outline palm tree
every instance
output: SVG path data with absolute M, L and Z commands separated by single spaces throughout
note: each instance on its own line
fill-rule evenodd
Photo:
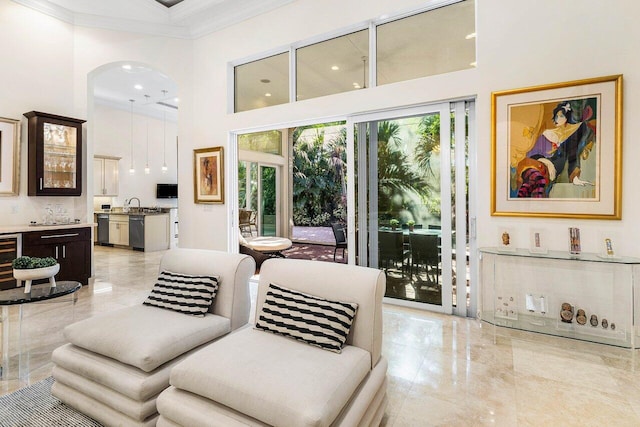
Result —
M 327 225 L 339 218 L 334 218 L 334 213 L 346 204 L 346 183 L 345 178 L 346 156 L 344 149 L 344 141 L 346 141 L 346 129 L 341 129 L 340 134 L 329 142 L 325 142 L 325 129 L 329 126 L 343 125 L 343 123 L 330 123 L 296 128 L 293 133 L 293 183 L 294 223 L 298 225 Z M 315 129 L 315 133 L 312 138 L 299 138 L 306 129 Z
M 416 164 L 422 170 L 434 177 L 435 176 L 431 166 L 431 157 L 433 153 L 438 153 L 440 150 L 440 114 L 434 114 L 432 115 L 426 115 L 421 118 L 419 128 L 419 142 L 414 151 Z
M 407 193 L 423 197 L 426 183 L 422 176 L 413 168 L 407 155 L 404 151 L 404 146 L 399 133 L 400 127 L 397 121 L 383 121 L 378 123 L 378 184 L 379 188 L 378 203 L 378 210 L 382 216 L 395 217 L 399 211 L 405 207 Z

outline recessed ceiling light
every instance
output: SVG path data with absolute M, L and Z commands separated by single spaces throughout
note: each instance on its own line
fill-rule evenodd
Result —
M 133 87 L 138 90 L 142 90 L 143 88 L 143 86 L 139 84 L 137 84 Z
M 265 83 L 269 83 L 272 81 L 268 79 L 261 79 L 260 82 Z
M 472 61 L 469 65 L 473 67 L 476 67 L 477 66 L 477 62 L 475 60 L 473 63 Z
M 476 33 L 474 32 L 472 33 L 471 33 L 465 36 L 465 39 L 469 40 L 470 39 L 476 38 Z
M 174 102 L 179 103 L 180 101 L 180 99 L 176 97 L 175 99 L 174 97 Z
M 340 69 L 339 66 L 335 65 L 334 64 L 331 68 L 331 70 L 336 71 Z
M 266 98 L 267 97 L 271 97 L 273 95 L 270 93 L 265 93 Z
M 132 68 L 133 67 L 129 64 L 124 64 L 126 65 L 122 65 L 122 69 L 127 70 L 131 70 Z

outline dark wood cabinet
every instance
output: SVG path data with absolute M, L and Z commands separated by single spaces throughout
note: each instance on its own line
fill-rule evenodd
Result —
M 60 271 L 56 276 L 56 280 L 71 280 L 80 282 L 84 285 L 88 285 L 88 280 L 91 275 L 91 231 L 89 227 L 77 228 L 29 232 L 23 234 L 22 249 L 22 255 L 41 257 L 54 257 L 60 265 Z
M 85 120 L 66 117 L 35 111 L 24 113 L 28 120 L 28 196 L 80 196 L 82 192 L 82 124 Z
M 17 257 L 18 249 L 18 240 L 16 236 L 0 236 L 0 290 L 12 289 L 16 287 L 16 281 L 13 277 L 12 261 Z

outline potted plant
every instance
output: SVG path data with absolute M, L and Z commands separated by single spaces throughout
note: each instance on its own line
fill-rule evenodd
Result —
M 395 230 L 399 224 L 399 220 L 395 219 L 391 219 L 390 222 L 389 222 L 392 229 L 393 230 Z
M 410 231 L 413 231 L 414 230 L 415 222 L 414 220 L 411 220 L 407 221 L 407 223 L 408 226 Z
M 59 272 L 60 266 L 55 258 L 49 257 L 40 258 L 36 257 L 22 256 L 13 260 L 12 265 L 14 278 L 19 281 L 25 281 L 25 287 L 24 292 L 28 294 L 31 290 L 31 284 L 33 280 L 36 280 L 48 278 L 52 288 L 56 286 L 54 276 Z

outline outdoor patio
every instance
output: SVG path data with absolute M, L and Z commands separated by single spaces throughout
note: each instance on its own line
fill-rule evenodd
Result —
M 335 239 L 331 227 L 316 227 L 294 226 L 292 237 L 293 244 L 291 248 L 282 252 L 287 258 L 300 259 L 305 259 L 329 262 L 334 262 Z M 336 256 L 336 262 L 342 263 L 346 263 L 348 259 L 342 257 L 342 250 L 338 249 Z

